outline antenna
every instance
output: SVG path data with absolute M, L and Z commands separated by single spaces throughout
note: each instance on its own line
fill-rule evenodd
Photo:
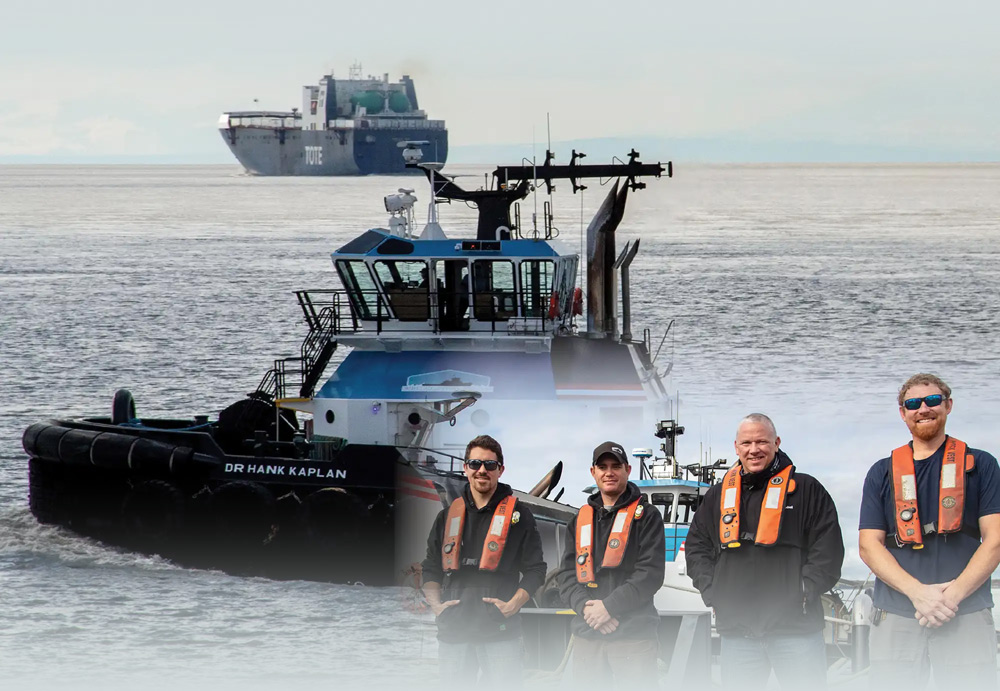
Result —
M 537 198 L 537 163 L 536 146 L 535 129 L 533 125 L 532 132 L 532 140 L 533 144 L 532 149 L 533 196 L 533 211 L 532 215 L 533 235 L 533 239 L 537 239 L 538 235 L 537 226 L 537 213 L 538 209 Z
M 552 148 L 551 143 L 551 133 L 550 114 L 548 111 L 546 115 L 547 129 L 547 150 L 551 151 Z

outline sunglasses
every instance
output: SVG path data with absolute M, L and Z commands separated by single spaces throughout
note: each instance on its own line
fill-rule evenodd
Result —
M 494 471 L 503 465 L 499 461 L 491 460 L 484 461 L 478 460 L 466 460 L 464 465 L 477 472 L 482 466 L 488 471 Z
M 908 410 L 915 411 L 919 409 L 923 403 L 932 408 L 940 405 L 946 398 L 941 394 L 935 394 L 920 398 L 911 398 L 903 401 L 903 407 Z

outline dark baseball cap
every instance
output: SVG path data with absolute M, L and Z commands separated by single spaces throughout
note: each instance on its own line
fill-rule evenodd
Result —
M 595 448 L 593 455 L 592 465 L 596 464 L 603 456 L 611 456 L 620 462 L 624 465 L 628 465 L 628 459 L 622 446 L 614 442 L 606 441 Z

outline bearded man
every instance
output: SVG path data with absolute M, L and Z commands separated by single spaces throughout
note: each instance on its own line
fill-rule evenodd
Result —
M 865 480 L 860 516 L 859 555 L 877 576 L 874 599 L 877 611 L 871 636 L 871 688 L 925 686 L 931 667 L 938 687 L 986 689 L 996 687 L 996 638 L 989 579 L 1000 561 L 1000 475 L 995 457 L 947 435 L 944 427 L 953 407 L 950 386 L 932 374 L 915 374 L 904 383 L 898 394 L 899 412 L 913 439 L 873 465 Z

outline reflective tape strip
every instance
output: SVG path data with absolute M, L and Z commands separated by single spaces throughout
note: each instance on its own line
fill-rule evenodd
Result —
M 589 547 L 591 544 L 591 534 L 592 526 L 589 524 L 585 524 L 580 527 L 580 547 Z
M 723 508 L 728 509 L 736 507 L 737 488 L 733 487 L 725 490 L 724 495 L 724 499 Z
M 505 520 L 505 516 L 501 515 L 497 515 L 493 517 L 490 532 L 490 534 L 495 535 L 502 535 Z
M 781 491 L 781 487 L 771 487 L 767 490 L 764 508 L 769 509 L 776 509 L 780 507 Z
M 956 464 L 952 463 L 945 463 L 941 469 L 941 489 L 954 489 L 956 486 Z
M 901 476 L 902 501 L 915 501 L 917 497 L 916 494 L 916 487 L 915 476 L 911 474 L 912 475 L 905 475 Z
M 619 511 L 615 519 L 611 532 L 614 533 L 618 533 L 622 532 L 627 515 L 625 512 Z
M 450 520 L 448 536 L 451 537 L 457 536 L 459 532 L 461 524 L 461 520 L 459 517 L 455 517 Z

